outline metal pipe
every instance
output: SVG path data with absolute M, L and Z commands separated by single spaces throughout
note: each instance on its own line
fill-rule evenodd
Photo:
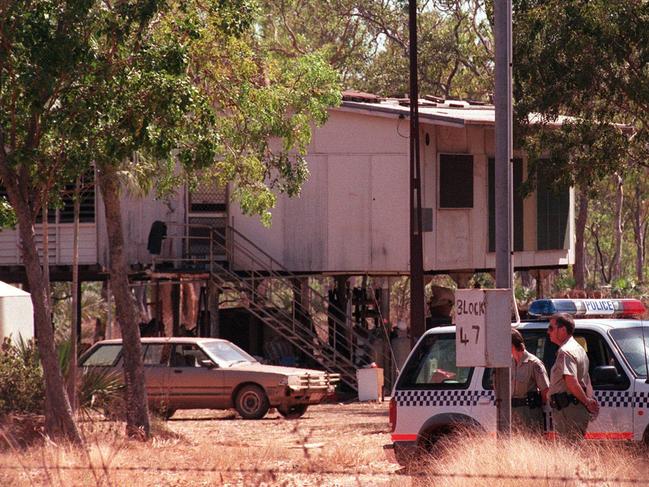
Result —
M 420 155 L 419 132 L 417 52 L 417 0 L 409 0 L 409 51 L 410 73 L 410 224 L 410 281 L 411 303 L 410 315 L 411 319 L 410 328 L 413 346 L 425 331 L 423 264 L 422 221 L 421 198 Z
M 495 48 L 496 60 L 495 83 L 495 144 L 496 148 L 495 169 L 495 209 L 496 263 L 496 288 L 513 289 L 512 246 L 512 212 L 513 190 L 512 168 L 513 160 L 512 83 L 512 9 L 511 0 L 495 0 Z M 495 368 L 495 387 L 497 411 L 497 431 L 499 436 L 508 437 L 511 433 L 511 395 L 510 368 Z

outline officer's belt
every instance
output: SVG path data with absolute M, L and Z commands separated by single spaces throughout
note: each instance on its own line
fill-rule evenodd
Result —
M 527 397 L 523 398 L 513 398 L 511 399 L 511 403 L 512 407 L 524 407 L 529 406 L 529 402 Z

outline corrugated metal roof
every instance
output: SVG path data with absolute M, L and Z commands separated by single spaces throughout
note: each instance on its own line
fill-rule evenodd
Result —
M 421 123 L 459 127 L 464 127 L 472 125 L 479 126 L 495 126 L 495 106 L 479 102 L 472 102 L 461 100 L 444 100 L 434 97 L 428 97 L 419 100 L 419 117 Z M 402 98 L 375 98 L 370 102 L 365 102 L 356 97 L 353 102 L 348 97 L 343 99 L 342 105 L 337 109 L 348 111 L 367 112 L 375 115 L 380 114 L 384 116 L 395 116 L 403 118 L 408 118 L 410 114 L 409 100 Z M 550 127 L 556 127 L 575 119 L 572 117 L 560 115 L 556 119 L 551 121 L 544 120 L 540 114 L 530 114 L 529 121 L 533 124 L 544 124 Z M 619 129 L 628 134 L 633 133 L 633 127 L 623 124 L 615 124 Z
M 442 103 L 421 99 L 419 103 L 419 116 L 421 122 L 462 127 L 468 125 L 494 125 L 495 110 L 493 105 L 473 105 L 468 102 L 459 100 L 446 100 Z M 357 101 L 350 101 L 344 100 L 341 105 L 343 109 L 350 109 L 356 111 L 364 111 L 408 117 L 410 110 L 407 102 L 401 99 L 390 98 L 371 103 Z

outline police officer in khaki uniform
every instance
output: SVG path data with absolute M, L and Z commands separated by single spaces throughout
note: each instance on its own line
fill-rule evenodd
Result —
M 598 415 L 599 405 L 593 394 L 589 373 L 589 361 L 584 349 L 573 337 L 575 323 L 569 315 L 562 313 L 551 316 L 548 328 L 548 334 L 551 341 L 559 346 L 556 359 L 550 374 L 550 403 L 553 409 L 552 415 L 554 424 L 554 428 L 559 437 L 569 440 L 578 440 L 583 438 L 592 415 Z
M 512 422 L 515 427 L 526 430 L 541 433 L 543 426 L 543 414 L 542 405 L 547 402 L 549 383 L 548 374 L 542 361 L 526 350 L 523 337 L 518 330 L 512 329 L 511 333 L 512 349 L 511 383 L 512 405 Z

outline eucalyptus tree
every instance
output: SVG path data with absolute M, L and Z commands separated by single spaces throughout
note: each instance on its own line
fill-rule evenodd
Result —
M 543 141 L 553 154 L 551 162 L 542 151 L 530 150 L 537 156 L 530 158 L 532 172 L 536 171 L 540 160 L 547 180 L 560 184 L 577 186 L 585 198 L 596 183 L 616 174 L 622 178 L 635 166 L 645 164 L 649 138 L 649 45 L 647 37 L 649 26 L 649 3 L 619 0 L 608 1 L 596 0 L 585 2 L 574 0 L 514 0 L 514 70 L 516 111 L 524 148 L 539 147 Z M 616 203 L 616 248 L 620 258 L 623 249 L 621 219 L 623 180 L 618 179 Z M 571 115 L 572 120 L 564 120 L 560 128 L 552 127 L 561 115 Z M 536 113 L 537 126 L 529 123 L 531 113 Z M 585 218 L 578 218 L 578 222 L 585 222 Z M 612 269 L 620 268 L 617 262 Z M 587 209 L 585 202 L 580 207 Z
M 48 431 L 80 442 L 54 352 L 47 274 L 37 254 L 35 224 L 48 195 L 54 195 L 94 165 L 104 202 L 109 242 L 111 280 L 115 296 L 117 320 L 123 337 L 127 402 L 127 433 L 144 439 L 150 434 L 140 343 L 133 297 L 129 290 L 119 194 L 125 178 L 165 195 L 194 173 L 209 171 L 222 181 L 235 181 L 234 195 L 241 200 L 244 211 L 260 214 L 266 222 L 274 200 L 273 189 L 295 195 L 308 173 L 301 155 L 310 137 L 310 124 L 325 121 L 328 106 L 339 101 L 337 77 L 317 56 L 304 56 L 284 62 L 280 57 L 269 57 L 255 45 L 255 10 L 248 0 L 173 3 L 159 1 L 103 2 L 89 0 L 5 2 L 0 5 L 0 174 L 18 223 L 23 259 L 32 293 L 39 349 L 46 377 Z M 277 137 L 280 147 L 275 147 L 261 137 Z M 228 54 L 219 56 L 219 48 L 228 48 Z M 218 88 L 229 95 L 218 99 Z
M 92 60 L 90 40 L 98 23 L 98 13 L 86 2 L 15 1 L 0 3 L 0 177 L 18 224 L 22 257 L 33 302 L 36 339 L 44 373 L 46 400 L 46 434 L 60 436 L 77 443 L 81 440 L 72 416 L 54 346 L 48 276 L 41 264 L 37 246 L 35 225 L 49 194 L 56 194 L 63 184 L 74 179 L 84 163 L 75 157 L 77 146 L 66 136 L 65 121 L 74 116 L 73 109 L 63 101 L 77 90 L 79 81 L 89 73 Z
M 407 2 L 403 0 L 263 0 L 261 4 L 265 13 L 261 25 L 262 40 L 272 50 L 290 55 L 320 51 L 332 66 L 340 72 L 345 87 L 371 91 L 379 94 L 404 96 L 408 89 L 408 27 Z M 418 2 L 419 56 L 419 76 L 422 92 L 438 96 L 486 99 L 493 90 L 493 53 L 492 30 L 486 15 L 486 6 L 484 0 L 428 0 Z

